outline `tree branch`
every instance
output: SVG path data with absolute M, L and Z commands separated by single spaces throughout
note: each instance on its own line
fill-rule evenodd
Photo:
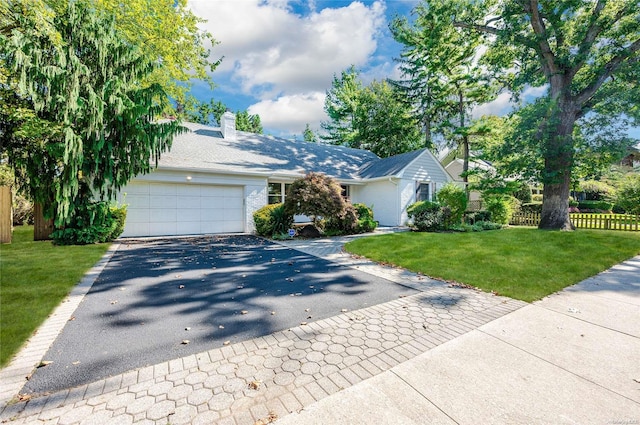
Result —
M 585 105 L 608 78 L 610 78 L 625 62 L 629 58 L 636 53 L 640 51 L 640 39 L 638 39 L 633 43 L 622 53 L 614 57 L 607 63 L 603 67 L 602 71 L 598 77 L 578 95 L 574 98 L 579 106 Z M 636 57 L 630 60 L 631 63 L 637 63 L 640 59 L 640 57 Z
M 528 0 L 528 2 L 524 1 L 522 3 L 525 12 L 529 14 L 531 18 L 531 26 L 537 38 L 538 50 L 542 56 L 544 67 L 548 73 L 547 77 L 549 78 L 553 75 L 559 72 L 556 62 L 555 56 L 548 42 L 548 33 L 538 9 L 538 0 Z
M 591 48 L 596 39 L 603 29 L 598 21 L 601 12 L 605 5 L 606 1 L 604 0 L 598 0 L 598 2 L 593 10 L 591 19 L 587 31 L 583 40 L 580 44 L 577 55 L 578 60 L 576 64 L 571 68 L 567 74 L 567 78 L 572 79 L 580 70 L 586 62 L 588 56 L 588 52 Z M 626 12 L 626 8 L 622 8 L 620 12 L 615 16 L 613 23 L 616 22 L 624 16 L 624 12 Z

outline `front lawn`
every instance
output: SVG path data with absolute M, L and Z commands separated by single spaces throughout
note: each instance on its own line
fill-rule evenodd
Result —
M 19 226 L 14 229 L 12 244 L 0 244 L 0 366 L 5 366 L 37 328 L 80 280 L 85 273 L 102 257 L 108 248 L 109 244 L 77 246 L 55 246 L 49 241 L 33 241 L 33 226 Z
M 400 233 L 357 239 L 347 244 L 345 249 L 349 252 L 369 258 L 375 261 L 394 265 L 435 278 L 456 281 L 513 298 L 531 302 L 592 276 L 640 253 L 640 233 L 587 230 L 578 230 L 573 232 L 543 231 L 532 228 L 511 228 L 502 230 L 473 233 Z

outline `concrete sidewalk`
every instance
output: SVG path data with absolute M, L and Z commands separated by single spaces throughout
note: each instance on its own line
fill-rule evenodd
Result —
M 278 421 L 278 425 L 335 424 L 533 424 L 640 424 L 640 257 L 636 257 L 579 284 L 499 318 L 359 384 L 324 399 Z

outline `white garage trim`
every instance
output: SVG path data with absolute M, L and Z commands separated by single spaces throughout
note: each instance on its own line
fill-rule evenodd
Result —
M 122 192 L 126 194 L 124 201 L 127 205 L 127 217 L 123 237 L 142 236 L 192 235 L 198 234 L 239 233 L 245 231 L 245 223 L 244 186 L 167 183 L 133 181 Z

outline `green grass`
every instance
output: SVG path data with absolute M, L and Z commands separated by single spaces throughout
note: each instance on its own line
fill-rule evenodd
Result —
M 33 241 L 33 226 L 19 226 L 14 229 L 12 243 L 0 245 L 0 366 L 5 366 L 37 328 L 80 280 L 85 273 L 101 258 L 108 248 L 109 244 L 78 246 L 55 246 L 49 241 Z
M 347 251 L 383 263 L 399 266 L 435 278 L 456 281 L 513 298 L 529 302 L 536 300 L 592 276 L 640 253 L 640 233 L 588 230 L 578 230 L 574 232 L 543 231 L 532 228 L 510 228 L 501 230 L 472 233 L 400 233 L 357 239 L 345 245 Z

